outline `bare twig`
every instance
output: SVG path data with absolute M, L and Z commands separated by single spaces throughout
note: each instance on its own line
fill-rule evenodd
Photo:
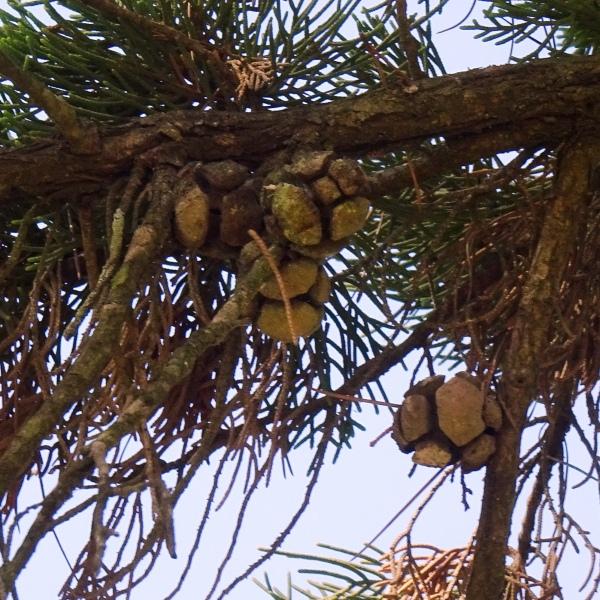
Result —
M 171 558 L 177 558 L 175 546 L 175 537 L 173 519 L 173 510 L 170 495 L 161 477 L 156 451 L 150 435 L 145 424 L 143 424 L 138 429 L 146 457 L 145 468 L 151 492 L 152 504 L 154 516 L 157 524 L 160 528 L 168 551 Z
M 353 560 L 359 557 L 362 553 L 373 545 L 382 534 L 386 532 L 401 515 L 411 506 L 413 502 L 417 500 L 420 495 L 431 486 L 440 475 L 444 473 L 444 469 L 439 469 L 401 508 L 370 540 L 364 544 L 364 545 L 358 552 L 354 554 L 350 560 Z
M 521 565 L 525 568 L 530 551 L 531 539 L 535 517 L 542 503 L 542 496 L 548 485 L 554 464 L 562 459 L 562 445 L 571 423 L 572 386 L 568 383 L 561 386 L 568 389 L 558 390 L 554 397 L 551 413 L 548 417 L 549 424 L 544 436 L 538 474 L 533 488 L 528 499 L 526 513 L 523 520 L 519 537 L 518 552 Z
M 413 80 L 422 79 L 425 75 L 420 66 L 418 57 L 419 51 L 419 44 L 411 32 L 411 22 L 407 13 L 407 4 L 406 0 L 395 0 L 396 4 L 396 13 L 401 43 L 407 58 L 407 62 L 409 75 Z

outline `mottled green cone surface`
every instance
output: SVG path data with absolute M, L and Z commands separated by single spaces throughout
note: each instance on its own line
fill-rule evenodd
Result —
M 330 227 L 330 238 L 335 241 L 342 239 L 351 235 L 359 231 L 364 225 L 368 216 L 370 207 L 370 201 L 366 198 L 360 197 L 356 197 L 343 202 L 335 207 L 332 212 Z
M 321 213 L 311 198 L 307 189 L 292 184 L 282 183 L 276 185 L 273 190 L 271 210 L 282 230 L 283 234 L 290 242 L 305 246 L 318 244 L 322 239 Z
M 288 298 L 293 298 L 308 291 L 315 283 L 317 279 L 318 266 L 316 262 L 307 258 L 302 258 L 289 262 L 280 267 L 280 274 Z M 260 294 L 270 299 L 282 300 L 282 295 L 278 283 L 274 276 L 260 288 Z
M 257 326 L 266 334 L 275 339 L 288 343 L 293 341 L 293 337 L 289 327 L 284 304 L 281 302 L 274 302 L 266 301 L 262 307 L 257 322 Z M 297 300 L 291 301 L 291 313 L 294 329 L 294 333 L 299 337 L 307 337 L 316 331 L 320 324 L 322 317 L 322 310 L 313 306 L 309 303 Z

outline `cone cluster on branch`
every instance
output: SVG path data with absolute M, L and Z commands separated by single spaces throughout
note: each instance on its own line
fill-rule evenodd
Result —
M 262 252 L 248 232 L 253 229 L 267 242 L 282 242 L 286 249 L 285 255 L 279 265 L 279 278 L 273 277 L 260 288 L 261 299 L 255 315 L 257 325 L 266 335 L 289 343 L 294 337 L 290 328 L 290 315 L 296 337 L 309 336 L 318 328 L 322 318 L 322 305 L 329 299 L 330 283 L 322 262 L 343 248 L 350 237 L 364 226 L 370 209 L 369 200 L 360 194 L 365 191 L 366 177 L 356 160 L 335 157 L 332 151 L 297 152 L 289 163 L 277 167 L 266 174 L 252 173 L 242 164 L 229 160 L 195 165 L 182 174 L 178 186 L 175 208 L 175 229 L 179 242 L 188 249 L 211 254 L 219 253 L 237 254 L 241 271 Z M 287 315 L 284 303 L 284 294 L 289 303 Z
M 404 400 L 394 419 L 392 435 L 402 452 L 413 453 L 413 462 L 425 466 L 442 467 L 460 460 L 463 471 L 470 472 L 483 467 L 494 453 L 496 446 L 495 436 L 502 424 L 502 410 L 494 395 L 483 391 L 480 380 L 466 373 L 460 373 L 446 382 L 443 374 L 429 377 L 412 386 L 405 395 Z

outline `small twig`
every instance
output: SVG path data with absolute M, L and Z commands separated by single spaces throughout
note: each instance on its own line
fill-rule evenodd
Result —
M 35 212 L 38 208 L 37 205 L 32 205 L 22 218 L 9 255 L 5 261 L 0 267 L 0 287 L 9 278 L 13 270 L 19 263 L 22 253 L 24 249 L 28 230 L 33 220 Z
M 375 45 L 371 43 L 365 35 L 361 33 L 360 37 L 368 54 L 372 57 L 373 65 L 378 73 L 381 83 L 385 86 L 387 86 L 388 77 L 386 69 L 391 70 L 392 68 L 378 51 Z
M 350 558 L 351 562 L 361 555 L 372 546 L 383 533 L 389 529 L 389 528 L 409 507 L 444 471 L 444 469 L 440 469 L 412 496 L 390 520 L 379 530 L 373 538 L 366 543 L 364 545 L 361 549 Z
M 85 4 L 93 8 L 102 14 L 112 19 L 123 20 L 151 37 L 158 42 L 177 45 L 189 51 L 191 55 L 191 59 L 195 62 L 196 56 L 200 57 L 218 73 L 221 79 L 219 83 L 222 88 L 228 88 L 232 88 L 233 70 L 223 62 L 221 56 L 226 53 L 226 50 L 191 37 L 182 31 L 163 23 L 155 21 L 142 14 L 135 12 L 117 4 L 112 0 L 86 0 Z
M 379 434 L 371 441 L 369 443 L 369 447 L 373 447 L 382 439 L 393 431 L 393 426 L 391 426 L 383 430 L 380 434 Z
M 188 258 L 186 266 L 187 280 L 189 290 L 189 294 L 196 314 L 202 325 L 206 325 L 210 322 L 210 318 L 198 286 L 198 278 L 196 260 L 196 256 L 190 255 Z
M 176 597 L 188 573 L 192 566 L 192 562 L 200 544 L 204 530 L 209 518 L 218 487 L 218 484 L 226 462 L 228 458 L 228 453 L 224 452 L 220 460 L 216 471 L 213 476 L 213 484 L 205 502 L 204 511 L 191 548 L 187 553 L 187 561 L 185 566 L 174 589 L 163 599 L 165 600 L 171 600 Z
M 325 456 L 332 434 L 335 424 L 335 415 L 329 420 L 329 415 L 324 424 L 324 431 L 317 447 L 313 460 L 312 472 L 310 480 L 307 485 L 303 499 L 299 507 L 293 515 L 286 526 L 279 534 L 268 549 L 265 549 L 263 555 L 247 567 L 245 571 L 232 580 L 221 592 L 216 600 L 221 600 L 227 596 L 236 585 L 243 581 L 248 579 L 251 574 L 255 570 L 275 554 L 293 529 L 308 506 L 310 501 L 324 463 Z M 206 599 L 210 599 L 210 594 Z
M 273 419 L 273 423 L 270 434 L 271 440 L 271 445 L 266 462 L 267 466 L 266 487 L 269 486 L 272 470 L 273 461 L 277 452 L 280 448 L 277 443 L 277 437 L 281 434 L 283 428 L 283 438 L 287 439 L 286 433 L 283 427 L 282 418 L 284 408 L 286 404 L 293 379 L 292 373 L 293 367 L 290 366 L 291 361 L 290 356 L 282 356 L 281 369 L 281 380 L 280 389 L 277 395 Z
M 90 289 L 95 288 L 98 281 L 99 272 L 98 265 L 96 243 L 96 238 L 94 234 L 94 229 L 92 209 L 90 205 L 86 205 L 79 208 L 77 212 L 79 223 L 87 279 Z
M 413 514 L 409 523 L 404 532 L 399 535 L 392 543 L 390 547 L 390 554 L 394 554 L 398 545 L 404 537 L 409 538 L 416 522 L 433 497 L 448 478 L 451 475 L 455 472 L 457 465 L 454 465 L 449 468 L 440 469 L 436 474 L 436 476 L 443 472 L 443 475 L 431 488 L 424 499 L 417 508 Z M 433 476 L 427 484 L 428 485 L 434 481 Z
M 474 539 L 474 535 L 472 535 L 467 546 L 460 552 L 457 558 L 457 563 L 444 591 L 442 600 L 450 599 L 453 590 L 458 581 L 459 575 L 461 571 L 465 570 L 473 549 Z
M 152 505 L 155 521 L 160 524 L 160 528 L 169 554 L 173 559 L 177 558 L 176 554 L 172 504 L 169 492 L 161 476 L 158 458 L 149 433 L 145 423 L 138 428 L 146 459 L 145 468 L 151 494 Z
M 415 204 L 422 204 L 424 197 L 423 191 L 419 184 L 416 172 L 411 158 L 407 157 L 406 163 L 412 180 L 415 193 Z
M 103 517 L 110 491 L 109 467 L 106 461 L 107 446 L 101 442 L 95 440 L 90 446 L 90 455 L 94 462 L 98 470 L 98 495 L 92 517 L 92 522 L 90 548 L 86 566 L 87 576 L 94 580 L 101 566 L 104 553 L 106 547 L 107 529 L 103 522 Z
M 418 57 L 419 49 L 419 43 L 412 34 L 410 20 L 407 13 L 407 4 L 406 0 L 396 0 L 398 28 L 400 40 L 407 59 L 407 63 L 409 75 L 413 80 L 422 79 L 426 76 L 420 66 Z
M 109 257 L 102 269 L 99 276 L 95 287 L 90 286 L 91 290 L 84 302 L 79 306 L 74 317 L 65 329 L 63 337 L 67 340 L 71 338 L 77 328 L 81 323 L 90 309 L 95 305 L 106 285 L 112 276 L 118 264 L 118 260 L 122 249 L 125 217 L 121 208 L 117 208 L 113 216 L 111 241 L 109 251 Z
M 353 401 L 369 404 L 378 405 L 389 407 L 400 408 L 402 404 L 393 403 L 384 401 L 380 401 L 349 395 L 339 393 L 318 388 L 311 388 L 312 390 L 320 393 L 326 396 L 342 400 Z
M 141 14 L 135 12 L 117 4 L 111 0 L 86 0 L 85 4 L 93 8 L 105 16 L 122 20 L 127 22 L 161 42 L 169 41 L 178 44 L 188 50 L 195 52 L 207 60 L 214 58 L 213 55 L 214 48 L 205 43 L 190 37 L 184 33 L 163 23 L 157 22 Z

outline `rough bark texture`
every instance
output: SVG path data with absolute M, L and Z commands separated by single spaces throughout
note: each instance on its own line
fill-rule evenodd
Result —
M 56 199 L 72 198 L 102 189 L 115 177 L 130 169 L 134 160 L 168 142 L 197 161 L 238 158 L 257 162 L 274 152 L 300 146 L 330 148 L 342 153 L 359 154 L 399 147 L 409 148 L 433 136 L 445 136 L 449 148 L 466 136 L 486 134 L 491 153 L 516 147 L 556 141 L 577 121 L 598 122 L 600 115 L 600 59 L 593 57 L 568 57 L 536 61 L 530 64 L 490 67 L 418 82 L 418 90 L 413 93 L 406 92 L 403 83 L 390 78 L 386 87 L 359 96 L 321 105 L 272 112 L 232 113 L 181 111 L 159 114 L 100 132 L 100 152 L 86 157 L 74 153 L 65 141 L 46 140 L 25 148 L 6 150 L 0 154 L 0 202 L 10 201 L 12 188 L 17 188 L 29 194 L 53 194 Z M 479 157 L 487 151 L 481 146 Z
M 595 139 L 585 138 L 569 143 L 563 148 L 559 162 L 554 201 L 548 209 L 513 328 L 501 383 L 501 397 L 508 414 L 497 438 L 497 449 L 487 469 L 481 514 L 478 527 L 473 568 L 466 600 L 499 600 L 503 597 L 505 557 L 515 500 L 515 485 L 519 470 L 520 441 L 528 407 L 535 398 L 538 390 L 538 371 L 553 320 L 554 304 L 552 300 L 559 287 L 564 269 L 575 245 L 578 219 L 588 199 L 589 179 L 594 161 L 598 161 L 600 148 Z

